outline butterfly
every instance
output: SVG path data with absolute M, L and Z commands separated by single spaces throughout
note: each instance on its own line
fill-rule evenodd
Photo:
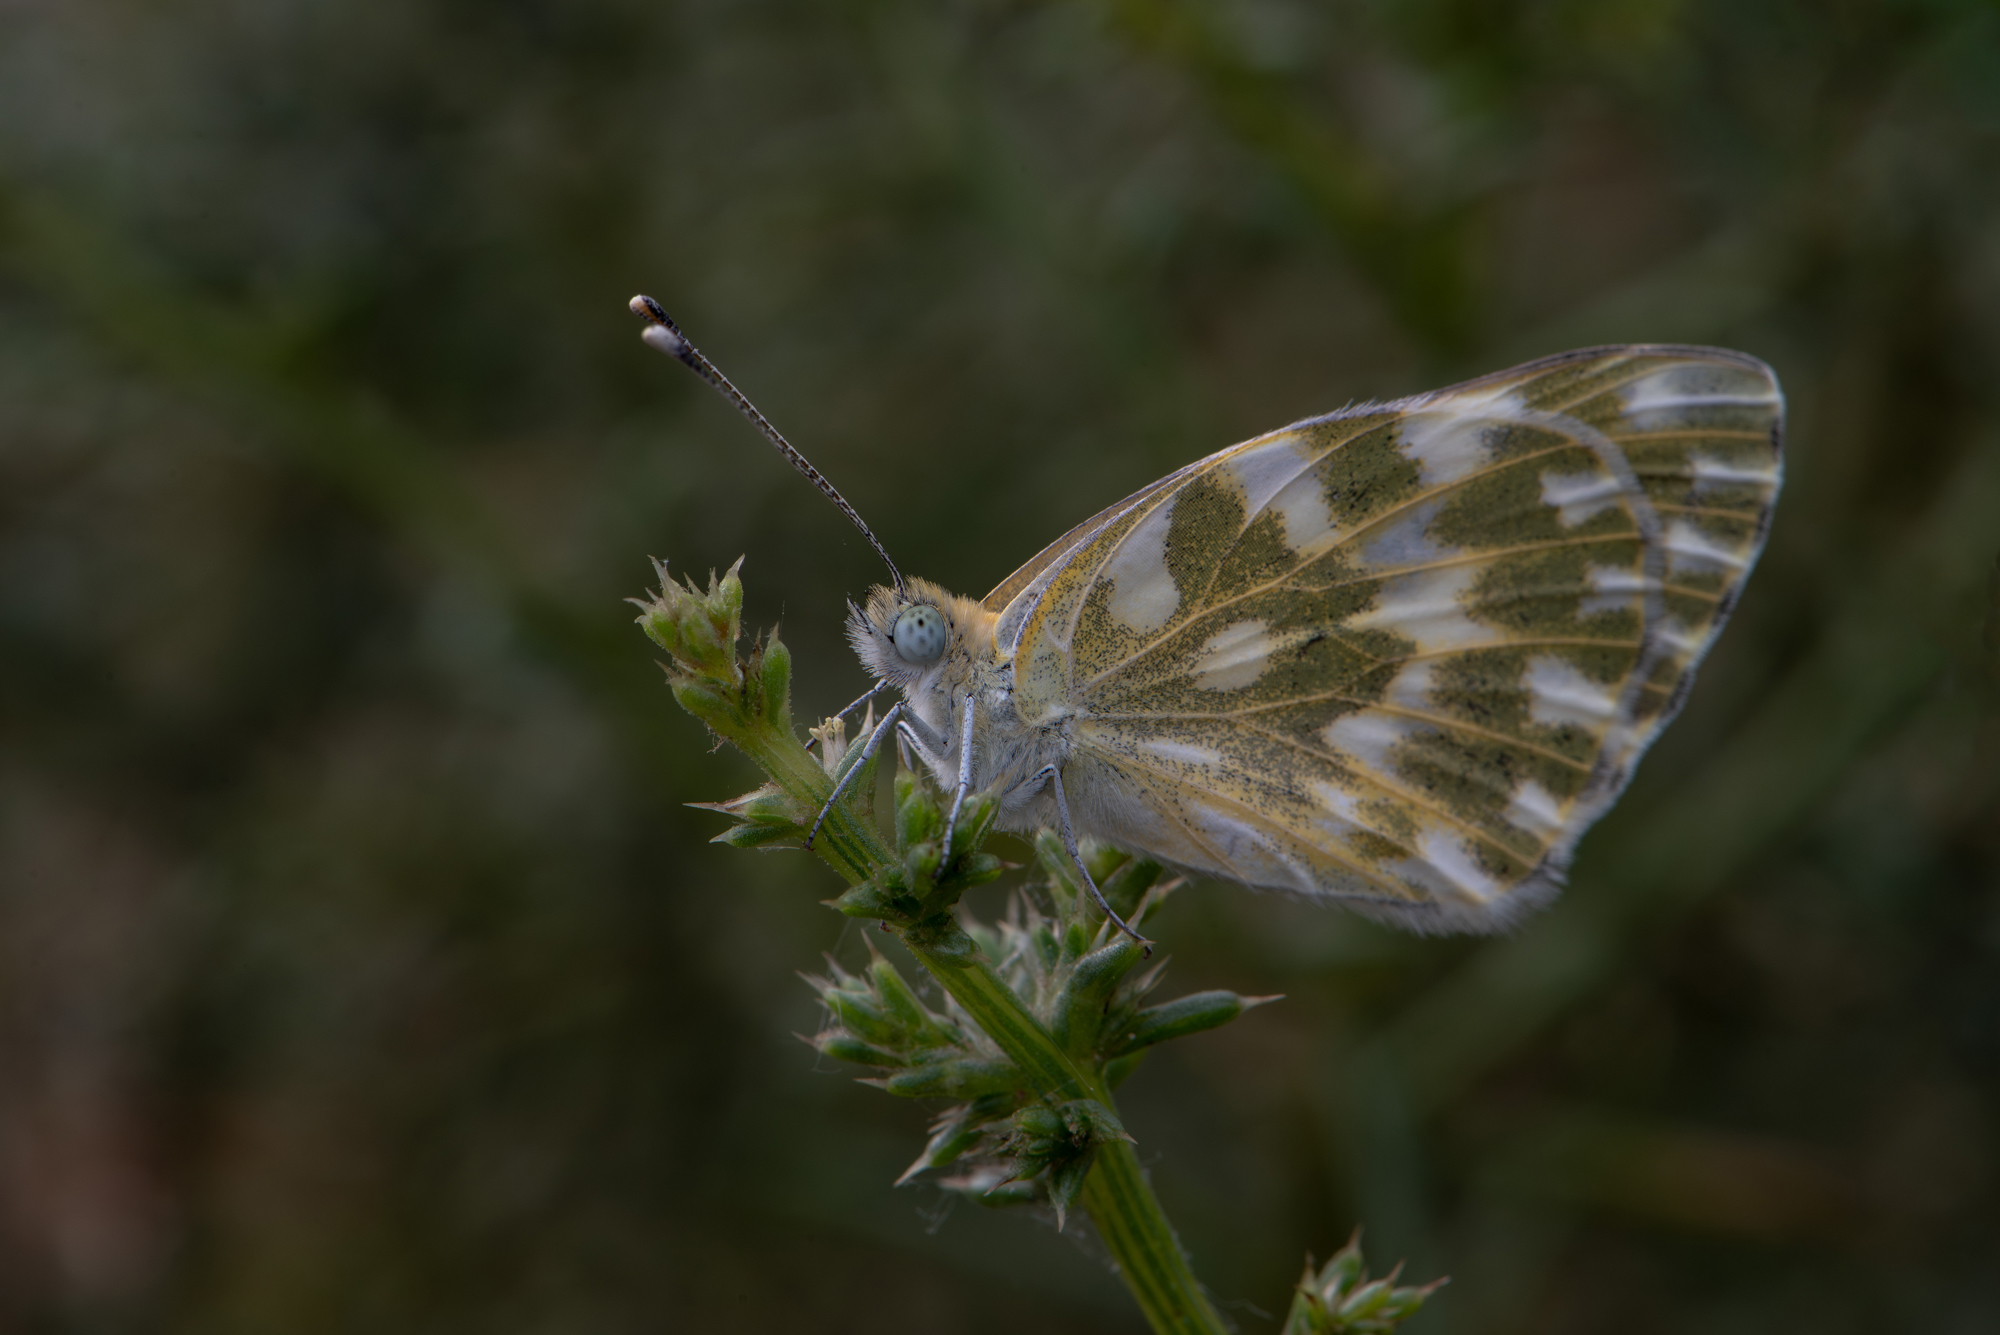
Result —
M 1557 894 L 1577 841 L 1620 795 L 1644 752 L 1679 709 L 1762 549 L 1782 480 L 1783 397 L 1771 368 L 1744 353 L 1695 346 L 1627 345 L 1567 352 L 1431 393 L 1312 417 L 1193 462 L 1073 528 L 977 601 L 902 575 L 857 515 L 686 342 L 654 302 L 635 298 L 650 340 L 710 377 L 862 527 L 894 575 L 849 612 L 848 636 L 869 674 L 903 694 L 868 736 L 867 755 L 895 730 L 954 796 L 953 820 L 968 790 L 994 793 L 1002 829 L 1056 828 L 1088 885 L 1079 839 L 1093 838 L 1204 876 L 1322 899 L 1422 932 L 1499 930 Z

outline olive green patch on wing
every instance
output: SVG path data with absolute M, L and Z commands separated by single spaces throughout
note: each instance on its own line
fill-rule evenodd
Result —
M 1101 769 L 1106 781 L 1140 790 L 1125 837 L 1168 861 L 1231 879 L 1313 895 L 1332 894 L 1416 906 L 1433 901 L 1442 893 L 1480 897 L 1527 873 L 1539 849 L 1485 836 L 1430 805 L 1423 794 L 1346 765 L 1325 750 L 1302 752 L 1280 736 L 1215 720 L 1161 721 L 1138 729 L 1088 722 L 1079 727 L 1074 765 Z
M 1683 349 L 1640 350 L 1591 380 L 1566 387 L 1555 406 L 1593 425 L 1621 452 L 1660 518 L 1665 569 L 1656 638 L 1661 649 L 1633 711 L 1640 726 L 1627 740 L 1631 763 L 1669 718 L 1691 684 L 1693 671 L 1719 631 L 1762 547 L 1782 481 L 1782 395 L 1768 366 L 1744 356 L 1720 353 L 1696 358 Z
M 1781 401 L 1768 367 L 1737 354 L 1694 348 L 1626 347 L 1567 354 L 1432 394 L 1314 419 L 1216 454 L 1107 512 L 1057 558 L 1037 557 L 1001 616 L 999 642 L 1016 656 L 1016 701 L 1027 721 L 1077 718 L 1077 756 L 1129 788 L 1128 801 L 1106 805 L 1092 832 L 1249 884 L 1437 906 L 1446 925 L 1494 926 L 1517 891 L 1547 893 L 1583 829 L 1613 801 L 1645 747 L 1671 716 L 1756 558 L 1779 484 Z

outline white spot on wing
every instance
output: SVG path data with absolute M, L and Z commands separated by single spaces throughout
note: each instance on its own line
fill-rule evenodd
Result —
M 1705 407 L 1776 407 L 1781 402 L 1772 385 L 1763 377 L 1747 369 L 1703 364 L 1672 366 L 1647 374 L 1622 388 L 1621 397 L 1628 412 L 1636 414 Z
M 1652 730 L 1642 727 L 1620 725 L 1610 730 L 1605 736 L 1601 754 L 1614 774 L 1624 773 L 1649 741 Z
M 1358 799 L 1351 793 L 1327 782 L 1319 781 L 1311 784 L 1311 790 L 1337 823 L 1333 828 L 1337 834 L 1357 826 Z
M 1197 767 L 1211 767 L 1221 764 L 1221 758 L 1218 752 L 1208 747 L 1167 739 L 1149 739 L 1139 743 L 1140 749 L 1174 763 Z
M 1595 731 L 1612 719 L 1617 710 L 1617 700 L 1611 689 L 1587 676 L 1572 663 L 1564 659 L 1545 655 L 1530 659 L 1523 674 L 1523 686 L 1530 696 L 1529 711 L 1532 721 L 1545 726 L 1578 725 Z
M 1722 546 L 1686 519 L 1677 519 L 1666 528 L 1664 545 L 1669 553 L 1669 574 L 1712 572 L 1718 570 L 1743 570 L 1748 564 L 1746 556 Z
M 1240 689 L 1254 683 L 1266 668 L 1271 653 L 1281 646 L 1273 641 L 1266 621 L 1253 619 L 1232 624 L 1210 637 L 1199 650 L 1193 666 L 1196 686 L 1201 689 L 1219 691 Z
M 1166 625 L 1179 606 L 1179 594 L 1165 563 L 1165 549 L 1174 501 L 1170 499 L 1153 510 L 1124 538 L 1101 573 L 1115 582 L 1107 609 L 1113 618 L 1136 631 L 1154 631 Z
M 1385 578 L 1373 606 L 1354 616 L 1349 625 L 1381 629 L 1415 640 L 1418 650 L 1427 652 L 1489 644 L 1497 639 L 1495 631 L 1471 619 L 1460 601 L 1477 579 L 1480 570 L 1475 566 L 1449 566 Z
M 1486 390 L 1462 392 L 1432 399 L 1410 412 L 1402 424 L 1399 445 L 1403 454 L 1420 465 L 1422 482 L 1435 486 L 1462 478 L 1488 461 L 1484 433 L 1494 421 L 1520 417 L 1525 406 L 1513 391 Z
M 1693 631 L 1675 617 L 1665 617 L 1658 623 L 1657 637 L 1678 656 L 1684 659 L 1698 656 L 1706 636 Z
M 1463 549 L 1442 547 L 1431 536 L 1432 526 L 1444 503 L 1443 497 L 1412 507 L 1378 530 L 1363 544 L 1360 554 L 1364 562 L 1377 569 L 1388 569 L 1430 563 L 1461 554 Z
M 1240 487 L 1245 501 L 1246 514 L 1253 517 L 1267 506 L 1273 497 L 1293 481 L 1308 464 L 1298 451 L 1296 437 L 1288 435 L 1243 450 L 1226 460 L 1223 466 Z
M 1500 884 L 1482 870 L 1457 839 L 1445 831 L 1433 829 L 1423 833 L 1416 850 L 1418 856 L 1401 860 L 1384 868 L 1435 898 L 1463 901 L 1469 899 L 1482 904 L 1489 902 L 1501 892 Z
M 1313 554 L 1328 544 L 1334 525 L 1326 500 L 1324 483 L 1315 470 L 1308 469 L 1280 490 L 1271 500 L 1270 507 L 1280 516 L 1285 528 L 1287 545 L 1302 556 Z
M 1623 567 L 1590 566 L 1586 574 L 1593 592 L 1583 596 L 1579 605 L 1579 617 L 1637 607 L 1640 596 L 1656 586 L 1654 582 L 1638 572 Z
M 1425 832 L 1419 841 L 1416 850 L 1423 860 L 1435 868 L 1456 891 L 1481 903 L 1489 902 L 1499 894 L 1502 888 L 1499 882 L 1480 867 L 1459 838 L 1443 830 L 1433 829 Z
M 1712 456 L 1696 454 L 1689 459 L 1694 480 L 1694 490 L 1697 496 L 1713 490 L 1730 487 L 1751 486 L 1775 492 L 1780 482 L 1780 472 L 1775 464 L 1762 468 L 1745 468 Z
M 1598 471 L 1566 474 L 1546 471 L 1541 474 L 1543 504 L 1557 508 L 1560 523 L 1565 527 L 1573 527 L 1616 505 L 1625 488 L 1616 477 Z
M 1185 814 L 1227 861 L 1226 873 L 1239 876 L 1253 884 L 1290 887 L 1309 894 L 1319 888 L 1310 870 L 1287 849 L 1283 841 L 1226 811 L 1219 811 L 1201 804 L 1191 804 Z
M 1363 709 L 1337 718 L 1322 731 L 1322 737 L 1330 747 L 1352 758 L 1367 769 L 1388 773 L 1387 756 L 1390 749 L 1423 727 L 1419 721 L 1404 716 Z
M 1385 689 L 1383 698 L 1387 702 L 1406 708 L 1422 710 L 1432 708 L 1430 693 L 1433 682 L 1434 664 L 1432 660 L 1424 659 L 1406 663 Z
M 1445 484 L 1469 475 L 1485 462 L 1483 435 L 1487 422 L 1448 411 L 1419 411 L 1411 413 L 1402 425 L 1400 447 L 1404 455 L 1420 465 L 1420 481 L 1429 486 Z
M 1544 839 L 1550 838 L 1563 827 L 1563 819 L 1559 803 L 1555 796 L 1536 780 L 1528 778 L 1514 794 L 1502 818 L 1515 827 Z

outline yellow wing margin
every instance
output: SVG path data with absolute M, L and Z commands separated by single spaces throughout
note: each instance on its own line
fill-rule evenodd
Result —
M 1760 551 L 1781 481 L 1782 394 L 1763 362 L 1716 348 L 1636 345 L 1566 353 L 1435 393 L 1311 419 L 1205 458 L 1084 525 L 1005 584 L 997 638 L 1015 656 L 1016 698 L 1024 719 L 1074 719 L 1070 787 L 1098 792 L 1080 819 L 1090 833 L 1218 877 L 1313 895 L 1332 895 L 1422 929 L 1491 930 L 1555 891 L 1577 839 L 1622 791 L 1639 757 L 1677 709 Z

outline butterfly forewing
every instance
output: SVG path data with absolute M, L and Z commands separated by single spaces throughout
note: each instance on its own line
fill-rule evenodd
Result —
M 1779 483 L 1780 397 L 1768 367 L 1743 355 L 1701 348 L 1626 347 L 1565 354 L 1438 393 L 1313 419 L 1211 456 L 1095 518 L 1001 586 L 1000 645 L 1013 650 L 1022 717 L 1076 720 L 1069 781 L 1088 831 L 1179 863 L 1252 884 L 1367 900 L 1420 926 L 1490 928 L 1553 889 L 1576 838 L 1616 796 L 1645 746 L 1671 716 L 1757 554 Z

